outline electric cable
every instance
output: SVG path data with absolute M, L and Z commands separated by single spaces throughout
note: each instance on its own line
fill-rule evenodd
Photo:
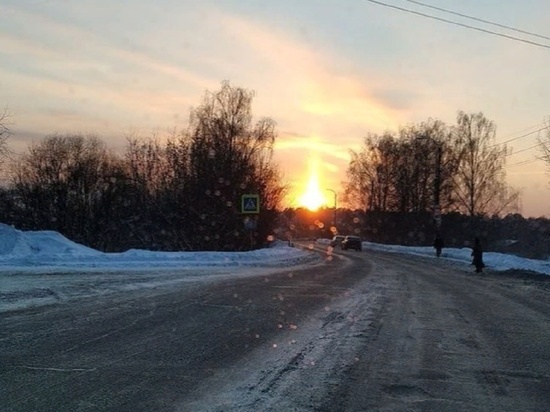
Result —
M 501 145 L 527 137 L 533 134 L 538 133 L 542 131 L 550 128 L 550 124 L 549 126 L 546 126 L 534 131 L 515 137 L 507 140 L 503 142 L 500 142 L 490 146 L 491 147 L 495 147 Z
M 530 159 L 507 165 L 504 166 L 504 169 L 509 170 L 507 169 L 515 167 L 519 166 L 523 166 L 537 162 L 543 160 L 541 159 L 536 158 L 534 159 Z
M 549 36 L 542 35 L 524 30 L 516 28 L 502 24 L 468 15 L 435 6 L 417 1 L 413 0 L 405 0 L 405 1 L 425 7 L 451 14 L 476 21 L 506 29 L 524 34 L 548 40 L 550 40 Z
M 375 4 L 405 12 L 417 15 L 423 17 L 455 25 L 469 29 L 474 30 L 485 33 L 524 43 L 543 48 L 550 49 L 550 45 L 545 44 L 501 33 L 481 28 L 450 20 L 427 14 L 404 8 L 379 1 L 375 0 L 364 0 L 366 1 Z

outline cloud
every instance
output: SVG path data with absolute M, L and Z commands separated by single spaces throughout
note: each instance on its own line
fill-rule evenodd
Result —
M 295 199 L 300 197 L 308 180 L 308 160 L 319 156 L 323 165 L 318 171 L 322 184 L 340 188 L 340 182 L 349 161 L 349 150 L 358 148 L 368 131 L 381 131 L 396 127 L 407 114 L 408 108 L 414 98 L 409 95 L 406 101 L 397 105 L 395 101 L 401 97 L 396 92 L 392 97 L 384 96 L 380 90 L 381 79 L 371 75 L 368 79 L 341 67 L 350 67 L 342 62 L 343 57 L 331 55 L 325 50 L 314 50 L 303 42 L 266 24 L 223 12 L 217 11 L 216 19 L 220 20 L 230 36 L 237 38 L 243 54 L 261 74 L 254 75 L 256 84 L 267 97 L 263 100 L 259 95 L 257 101 L 265 113 L 271 111 L 281 127 L 292 132 L 281 132 L 275 147 L 277 158 L 282 159 L 283 168 L 294 176 L 295 184 L 290 197 Z
M 152 74 L 166 76 L 173 80 L 200 88 L 217 84 L 218 82 L 201 75 L 195 71 L 185 69 L 180 65 L 176 65 L 160 60 L 150 52 L 118 45 L 113 41 L 108 41 L 96 33 L 81 27 L 51 19 L 43 15 L 22 10 L 14 10 L 11 16 L 23 26 L 31 25 L 34 29 L 34 35 L 25 34 L 5 33 L 0 32 L 0 43 L 4 52 L 13 55 L 23 55 L 26 61 L 38 61 L 47 67 L 51 65 L 60 71 L 67 73 L 83 71 L 87 69 L 94 72 L 104 72 L 105 75 L 120 71 L 125 75 Z M 101 84 L 105 84 L 108 78 L 101 78 Z M 86 79 L 83 75 L 80 79 Z
M 180 121 L 179 116 L 182 112 L 186 121 L 189 108 L 193 103 L 197 103 L 204 89 L 219 84 L 196 71 L 157 58 L 154 54 L 144 50 L 128 49 L 104 38 L 96 33 L 68 22 L 63 22 L 35 12 L 14 8 L 9 8 L 11 22 L 17 27 L 29 27 L 29 30 L 0 31 L 0 47 L 4 54 L 0 67 L 0 76 L 7 96 L 17 96 L 9 105 L 25 107 L 23 121 L 36 124 L 50 115 L 50 124 L 57 128 L 74 127 L 77 118 L 68 119 L 53 115 L 52 109 L 61 110 L 75 109 L 82 114 L 82 127 L 103 129 L 106 122 L 96 122 L 99 117 L 107 118 L 107 123 L 123 125 L 157 127 L 162 124 L 167 127 L 174 126 L 174 121 Z
M 279 32 L 274 28 L 252 22 L 241 17 L 228 14 L 221 14 L 220 19 L 232 36 L 238 37 L 240 42 L 248 45 L 255 54 L 263 58 L 265 68 L 269 73 L 270 81 L 291 91 L 284 94 L 292 96 L 292 101 L 284 101 L 292 109 L 297 110 L 296 117 L 304 116 L 304 123 L 317 121 L 323 130 L 316 129 L 318 134 L 327 134 L 325 126 L 332 122 L 337 121 L 345 126 L 352 125 L 379 130 L 395 124 L 403 115 L 402 110 L 392 106 L 376 96 L 375 87 L 378 83 L 376 78 L 365 80 L 355 74 L 340 70 L 342 56 L 328 56 L 320 51 L 314 51 L 299 41 Z
M 341 160 L 348 160 L 350 147 L 343 145 L 339 142 L 332 142 L 320 137 L 312 136 L 294 136 L 286 135 L 283 133 L 275 144 L 275 149 L 279 151 L 290 151 L 305 150 L 306 152 L 326 155 L 337 158 Z

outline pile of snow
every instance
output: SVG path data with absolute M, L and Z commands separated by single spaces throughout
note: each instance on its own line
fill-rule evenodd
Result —
M 144 250 L 131 250 L 121 253 L 104 253 L 84 246 L 71 241 L 57 232 L 51 231 L 21 231 L 4 224 L 0 224 L 0 270 L 23 270 L 30 267 L 40 267 L 84 269 L 96 268 L 103 269 L 141 269 L 164 268 L 213 267 L 232 267 L 236 266 L 259 267 L 283 267 L 297 265 L 319 259 L 317 255 L 302 250 L 281 245 L 267 249 L 244 252 L 156 252 Z
M 284 243 L 271 248 L 245 252 L 158 252 L 143 250 L 131 250 L 121 253 L 104 253 L 73 242 L 56 232 L 50 231 L 21 231 L 0 222 L 0 271 L 13 270 L 23 270 L 31 268 L 102 269 L 102 270 L 168 268 L 172 269 L 185 268 L 218 267 L 288 267 L 320 260 L 318 255 L 298 248 L 289 247 Z M 499 253 L 485 252 L 484 260 L 489 270 L 503 271 L 512 269 L 527 270 L 544 274 L 550 274 L 550 261 L 527 259 Z M 363 242 L 363 250 L 374 250 L 436 258 L 433 247 L 408 247 L 396 245 L 385 245 L 368 242 Z M 441 259 L 459 264 L 469 264 L 471 260 L 471 248 L 444 248 Z M 320 239 L 316 243 L 328 247 L 330 239 Z
M 76 243 L 69 240 L 57 232 L 51 231 L 31 231 L 23 232 L 5 224 L 0 223 L 0 259 L 17 257 L 62 255 L 78 257 L 85 256 L 97 256 L 102 253 L 95 250 Z
M 272 272 L 277 272 L 284 268 L 295 268 L 299 265 L 324 262 L 321 254 L 290 247 L 281 243 L 270 248 L 246 252 L 158 252 L 143 250 L 132 250 L 122 253 L 105 253 L 74 243 L 55 231 L 21 231 L 0 223 L 0 312 L 64 302 L 77 298 L 101 296 L 110 296 L 115 293 L 164 287 L 171 287 L 187 282 L 207 281 L 213 278 L 234 279 L 238 277 L 263 276 Z
M 15 229 L 10 226 L 0 223 L 0 259 L 4 256 L 30 254 L 31 250 L 30 246 L 26 243 L 22 232 Z

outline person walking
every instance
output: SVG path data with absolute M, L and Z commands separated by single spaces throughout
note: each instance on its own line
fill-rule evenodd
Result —
M 476 272 L 477 273 L 482 273 L 483 269 L 485 265 L 483 261 L 483 251 L 481 245 L 480 240 L 477 236 L 474 240 L 474 244 L 473 249 L 471 255 L 473 258 L 472 264 L 475 266 Z
M 433 246 L 436 251 L 436 256 L 439 258 L 441 254 L 444 244 L 442 237 L 438 234 L 437 234 L 434 240 L 434 242 Z

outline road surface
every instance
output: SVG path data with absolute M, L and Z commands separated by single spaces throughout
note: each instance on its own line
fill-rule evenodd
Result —
M 0 313 L 0 411 L 429 411 L 547 411 L 550 404 L 550 282 L 548 277 L 517 274 L 473 273 L 471 268 L 455 267 L 443 261 L 374 252 L 336 252 L 321 265 L 299 270 L 286 269 L 252 277 L 189 282 L 70 300 L 59 304 Z

